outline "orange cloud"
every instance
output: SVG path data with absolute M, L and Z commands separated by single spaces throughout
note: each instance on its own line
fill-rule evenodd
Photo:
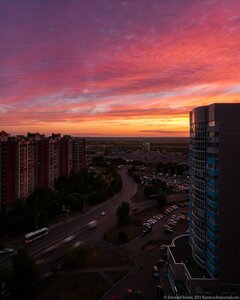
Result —
M 100 5 L 98 1 L 87 3 L 71 0 L 67 2 L 53 0 L 50 6 L 40 2 L 10 0 L 0 3 L 0 124 L 1 129 L 13 133 L 24 133 L 28 130 L 46 132 L 59 131 L 72 134 L 110 136 L 186 136 L 188 132 L 188 113 L 193 107 L 218 102 L 239 102 L 240 92 L 240 39 L 240 4 L 237 0 L 220 2 L 203 0 L 191 1 L 161 1 L 149 0 L 147 4 L 145 0 L 116 2 L 107 0 Z

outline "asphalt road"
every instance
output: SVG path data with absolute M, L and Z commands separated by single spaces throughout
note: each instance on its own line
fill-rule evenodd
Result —
M 102 297 L 102 300 L 106 300 L 110 299 L 112 295 L 117 295 L 120 300 L 125 299 L 125 294 L 128 287 L 134 290 L 141 290 L 143 293 L 143 299 L 149 299 L 153 300 L 157 299 L 156 286 L 160 281 L 153 278 L 153 267 L 156 263 L 163 253 L 157 249 L 148 253 L 143 253 L 141 250 L 142 245 L 148 241 L 163 238 L 173 238 L 180 233 L 169 236 L 163 232 L 163 225 L 172 214 L 186 210 L 186 208 L 180 208 L 174 211 L 153 226 L 152 232 L 143 237 L 139 236 L 129 243 L 122 245 L 114 245 L 105 241 L 102 234 L 116 223 L 116 210 L 119 204 L 123 201 L 129 201 L 136 192 L 137 187 L 134 181 L 126 175 L 127 167 L 123 167 L 120 171 L 123 183 L 123 188 L 119 193 L 109 200 L 74 218 L 55 225 L 50 229 L 48 235 L 34 242 L 28 246 L 29 252 L 39 264 L 42 271 L 44 272 L 49 269 L 49 266 L 62 256 L 65 246 L 63 242 L 69 236 L 74 235 L 74 239 L 70 243 L 74 243 L 81 240 L 87 243 L 99 245 L 106 249 L 118 252 L 127 255 L 135 261 L 135 267 L 132 268 L 128 275 L 124 278 Z M 10 267 L 10 255 L 0 255 L 0 269 L 2 269 Z M 99 225 L 93 229 L 89 229 L 87 225 L 89 222 L 96 219 L 99 219 Z M 102 211 L 106 212 L 106 216 L 101 216 Z
M 158 248 L 148 253 L 144 253 L 141 249 L 144 244 L 151 240 L 166 239 L 172 239 L 184 233 L 176 232 L 170 235 L 165 233 L 164 232 L 163 226 L 167 221 L 173 214 L 177 214 L 183 211 L 186 212 L 187 208 L 179 208 L 173 211 L 166 216 L 160 221 L 152 226 L 152 231 L 143 237 L 139 236 L 129 243 L 121 246 L 107 245 L 110 250 L 117 250 L 123 254 L 124 253 L 135 260 L 136 265 L 126 278 L 125 278 L 116 285 L 107 293 L 100 300 L 107 300 L 111 299 L 111 296 L 115 295 L 121 300 L 125 300 L 126 291 L 129 288 L 135 291 L 141 290 L 143 294 L 143 299 L 146 300 L 150 299 L 153 300 L 158 299 L 156 289 L 156 285 L 161 283 L 162 280 L 155 279 L 153 276 L 153 266 L 156 265 L 157 260 L 161 258 L 166 252 L 158 250 Z M 167 290 L 167 295 L 171 295 L 170 290 Z
M 127 166 L 124 166 L 120 171 L 121 179 L 122 177 L 123 186 L 122 190 L 112 198 L 73 219 L 66 220 L 66 221 L 55 225 L 50 229 L 48 235 L 35 241 L 31 244 L 27 246 L 30 254 L 37 260 L 44 260 L 45 262 L 53 260 L 59 256 L 59 249 L 63 249 L 63 240 L 74 234 L 76 236 L 75 240 L 96 241 L 103 237 L 103 232 L 114 224 L 116 223 L 116 210 L 119 204 L 123 201 L 129 201 L 136 192 L 137 188 L 136 183 L 126 175 Z M 0 269 L 5 269 L 10 267 L 10 254 L 4 254 L 0 256 Z M 99 225 L 93 230 L 88 229 L 87 224 L 91 221 L 99 218 Z M 101 218 L 101 212 L 103 211 L 107 212 L 105 216 Z

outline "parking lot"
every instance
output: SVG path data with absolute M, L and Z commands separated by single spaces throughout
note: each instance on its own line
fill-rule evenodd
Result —
M 163 210 L 161 213 L 157 214 L 143 222 L 143 228 L 141 233 L 141 237 L 152 231 L 152 226 L 153 226 L 163 219 L 164 218 L 166 218 L 166 221 L 163 226 L 164 230 L 164 232 L 168 234 L 173 234 L 176 230 L 177 232 L 187 230 L 187 226 L 189 218 L 186 214 L 185 212 L 174 214 L 169 218 L 167 218 L 168 215 L 174 211 L 180 208 L 182 208 L 188 206 L 188 202 L 186 200 L 185 202 L 174 204 Z M 182 225 L 185 224 L 185 226 Z

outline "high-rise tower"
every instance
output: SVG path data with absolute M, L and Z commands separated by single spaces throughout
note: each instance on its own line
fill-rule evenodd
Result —
M 173 287 L 176 281 L 181 281 L 189 293 L 236 294 L 240 292 L 240 234 L 238 230 L 240 215 L 240 104 L 214 104 L 195 108 L 190 114 L 190 192 L 189 196 L 190 204 L 190 230 L 189 239 L 185 236 L 176 239 L 169 249 L 169 277 Z M 181 254 L 179 247 L 185 250 Z

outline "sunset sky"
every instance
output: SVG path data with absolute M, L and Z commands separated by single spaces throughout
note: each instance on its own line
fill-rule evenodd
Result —
M 25 134 L 29 131 L 45 133 L 58 132 L 65 134 L 89 136 L 188 136 L 188 113 L 193 107 L 218 102 L 240 102 L 240 0 L 82 0 L 0 0 L 0 130 L 4 130 L 12 134 Z

